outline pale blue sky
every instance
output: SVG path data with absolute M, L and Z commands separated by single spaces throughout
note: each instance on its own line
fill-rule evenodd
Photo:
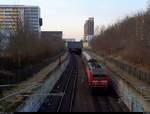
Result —
M 43 19 L 43 25 L 42 30 L 58 31 L 62 30 L 64 33 L 64 37 L 67 38 L 78 38 L 83 36 L 83 27 L 85 20 L 89 17 L 94 17 L 95 19 L 95 25 L 108 25 L 115 22 L 120 19 L 124 18 L 126 15 L 130 15 L 138 12 L 139 11 L 145 10 L 147 6 L 147 1 L 149 0 L 0 0 L 0 5 L 6 4 L 10 4 L 31 5 L 38 5 L 41 9 L 41 16 Z

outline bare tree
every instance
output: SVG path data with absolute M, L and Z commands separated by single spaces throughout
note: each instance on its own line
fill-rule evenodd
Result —
M 131 62 L 132 63 L 139 65 L 139 64 L 142 65 L 149 66 L 150 69 L 150 62 L 148 58 L 150 58 L 150 51 L 149 53 L 150 45 L 150 38 L 149 40 L 150 32 L 150 10 L 149 10 L 145 12 L 140 12 L 137 14 L 129 17 L 128 15 L 125 19 L 119 21 L 114 24 L 107 27 L 108 28 L 101 31 L 100 32 L 98 27 L 97 29 L 98 33 L 92 44 L 93 49 L 99 52 L 103 55 L 112 56 L 118 56 L 123 58 Z
M 105 25 L 101 25 L 103 26 L 96 26 L 95 31 L 95 36 L 99 36 L 99 35 L 103 34 L 106 28 Z
M 38 38 L 38 33 L 37 33 L 32 30 L 31 31 L 30 23 L 26 22 L 22 23 L 21 19 L 18 18 L 14 20 L 16 23 L 16 27 L 13 31 L 13 34 L 11 34 L 9 45 L 9 47 L 10 57 L 11 57 L 13 61 L 17 63 L 18 67 L 22 67 L 24 63 L 25 64 L 28 63 L 32 63 L 32 61 L 39 61 L 43 59 L 47 58 L 51 56 L 55 53 L 62 48 L 63 48 L 63 42 L 60 40 L 62 39 L 58 40 L 52 41 L 53 38 Z

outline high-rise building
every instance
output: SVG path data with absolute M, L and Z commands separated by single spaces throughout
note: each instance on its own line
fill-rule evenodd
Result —
M 34 32 L 41 32 L 42 20 L 41 22 L 40 13 L 40 8 L 37 6 L 32 6 L 16 5 L 0 5 L 0 29 L 8 30 L 12 31 L 11 30 L 15 31 L 18 26 L 26 27 L 28 25 L 29 30 L 33 31 Z
M 84 41 L 88 41 L 88 42 L 92 40 L 94 35 L 94 19 L 95 18 L 91 17 L 87 20 L 86 21 L 84 25 Z

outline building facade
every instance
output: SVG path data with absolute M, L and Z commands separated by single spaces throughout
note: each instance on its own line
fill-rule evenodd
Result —
M 94 35 L 94 18 L 92 17 L 87 20 L 86 21 L 84 25 L 84 41 L 88 41 L 89 42 L 93 39 Z
M 0 29 L 9 30 L 9 31 L 13 30 L 12 31 L 16 30 L 18 26 L 27 27 L 28 25 L 29 30 L 33 31 L 34 32 L 41 32 L 41 27 L 42 23 L 41 25 L 40 9 L 38 6 L 32 6 L 16 5 L 0 5 Z
M 57 40 L 58 38 L 58 40 L 62 39 L 63 35 L 63 32 L 61 31 L 42 31 L 41 33 L 41 37 L 44 38 L 49 38 Z
M 77 40 L 74 38 L 68 38 L 64 39 L 66 42 L 75 42 Z

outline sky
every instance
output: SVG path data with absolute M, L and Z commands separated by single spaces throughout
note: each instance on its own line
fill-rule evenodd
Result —
M 119 20 L 124 18 L 125 16 L 135 14 L 139 11 L 141 11 L 145 10 L 147 6 L 148 0 L 0 0 L 0 5 L 7 4 L 16 5 L 32 5 L 39 6 L 41 10 L 41 16 L 43 19 L 43 23 L 42 30 L 47 31 L 63 31 L 63 37 L 66 38 L 74 38 L 79 39 L 83 37 L 83 33 L 84 29 L 83 28 L 85 21 L 86 20 L 90 17 L 94 17 L 95 19 L 95 28 L 98 24 L 100 26 L 104 25 L 107 26 L 118 21 Z

